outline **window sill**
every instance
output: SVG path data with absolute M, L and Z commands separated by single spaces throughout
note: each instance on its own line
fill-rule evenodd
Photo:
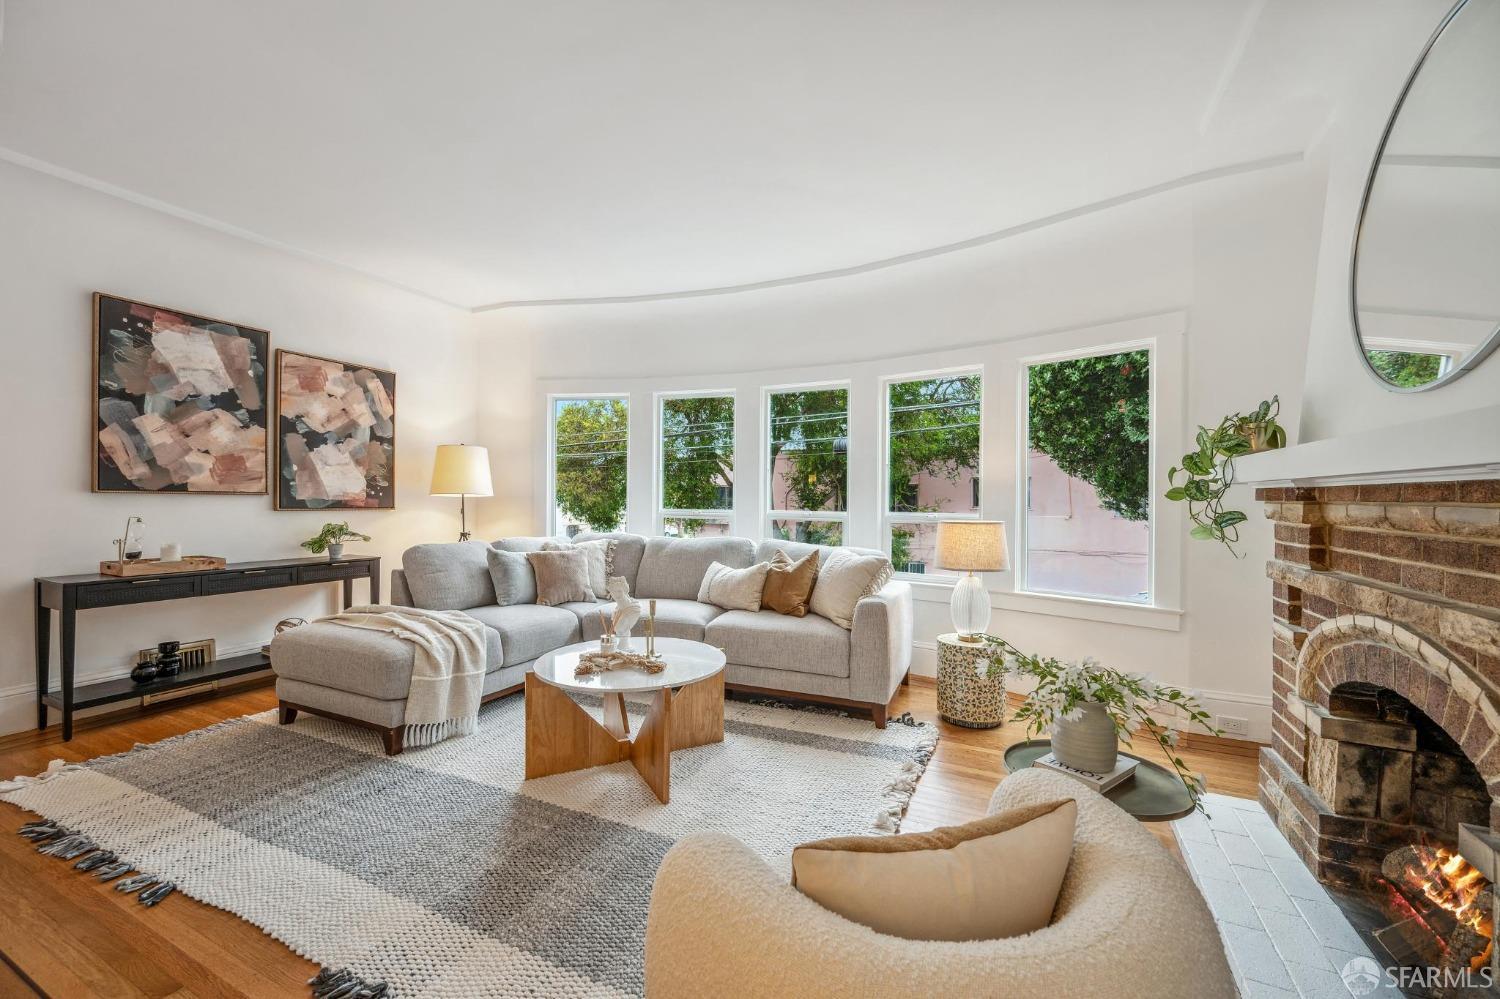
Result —
M 1183 611 L 1179 609 L 1063 595 L 1018 592 L 989 588 L 992 607 L 999 612 L 1020 612 L 1175 632 L 1180 631 Z M 951 600 L 953 588 L 960 576 L 944 579 L 899 573 L 894 577 L 912 585 L 914 599 L 921 602 L 945 604 Z

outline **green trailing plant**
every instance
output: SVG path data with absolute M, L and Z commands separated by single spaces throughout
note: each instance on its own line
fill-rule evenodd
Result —
M 1182 466 L 1173 466 L 1168 473 L 1170 487 L 1164 496 L 1167 500 L 1186 503 L 1188 515 L 1195 525 L 1190 532 L 1194 539 L 1219 541 L 1236 557 L 1243 557 L 1234 547 L 1239 539 L 1238 527 L 1248 519 L 1244 512 L 1225 508 L 1224 499 L 1233 483 L 1233 459 L 1237 456 L 1286 446 L 1286 433 L 1278 422 L 1279 398 L 1264 401 L 1250 414 L 1235 413 L 1224 417 L 1214 429 L 1200 426 L 1196 436 L 1197 449 L 1182 456 Z
M 1180 725 L 1196 725 L 1212 735 L 1222 736 L 1194 695 L 1179 688 L 1155 682 L 1143 674 L 1122 672 L 1087 658 L 1078 663 L 1025 653 L 1001 638 L 986 635 L 985 639 L 990 655 L 986 671 L 989 678 L 1019 677 L 1034 683 L 1034 689 L 1012 715 L 1012 720 L 1025 723 L 1028 737 L 1051 731 L 1059 720 L 1077 720 L 1085 703 L 1101 704 L 1113 724 L 1117 738 L 1128 747 L 1134 735 L 1144 732 L 1157 744 L 1198 810 L 1206 812 L 1201 799 L 1205 788 L 1202 777 L 1192 771 L 1176 750 Z M 1171 721 L 1162 721 L 1157 715 L 1166 715 Z
M 350 540 L 359 540 L 367 542 L 372 540 L 369 536 L 352 530 L 347 522 L 341 523 L 327 523 L 316 536 L 303 542 L 299 545 L 314 554 L 323 554 L 331 545 L 342 544 Z

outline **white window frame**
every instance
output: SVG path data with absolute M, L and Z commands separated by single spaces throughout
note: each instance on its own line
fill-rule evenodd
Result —
M 584 401 L 602 399 L 615 399 L 623 401 L 627 407 L 625 451 L 626 459 L 626 489 L 625 522 L 628 527 L 629 519 L 633 455 L 631 446 L 630 423 L 631 396 L 629 392 L 556 392 L 545 395 L 546 455 L 545 515 L 547 536 L 560 538 L 557 517 L 556 486 L 556 404 L 561 401 Z
M 879 481 L 880 542 L 887 555 L 893 555 L 893 528 L 899 525 L 937 524 L 943 521 L 982 520 L 987 497 L 984 476 L 984 456 L 986 449 L 986 380 L 983 363 L 881 376 L 877 401 L 880 432 L 878 461 Z M 978 510 L 962 512 L 899 513 L 891 511 L 890 430 L 889 393 L 891 385 L 895 384 L 977 374 L 980 381 L 979 459 L 975 477 L 980 483 L 980 506 Z M 897 571 L 893 574 L 899 578 L 918 581 L 951 578 L 951 572 L 915 573 Z
M 654 519 L 654 532 L 662 536 L 668 519 L 698 519 L 727 522 L 732 535 L 735 528 L 735 501 L 732 494 L 730 506 L 725 508 L 693 510 L 666 508 L 665 503 L 663 445 L 665 431 L 664 408 L 667 401 L 675 399 L 716 398 L 729 398 L 732 403 L 731 439 L 735 441 L 734 482 L 733 487 L 737 492 L 740 480 L 741 457 L 737 436 L 739 413 L 737 393 L 734 389 L 707 389 L 701 390 L 666 391 L 654 393 L 653 475 Z
M 1018 359 L 1017 480 L 1015 543 L 1011 552 L 1015 592 L 1023 595 L 1065 599 L 1128 608 L 1156 608 L 1161 595 L 1158 576 L 1162 554 L 1158 546 L 1160 502 L 1157 463 L 1162 434 L 1159 389 L 1161 350 L 1155 337 L 1094 346 L 1047 354 L 1026 356 Z M 1034 588 L 1028 584 L 1029 518 L 1029 369 L 1034 366 L 1083 358 L 1124 353 L 1144 349 L 1149 354 L 1149 479 L 1147 600 L 1138 601 Z
M 769 453 L 772 438 L 771 423 L 773 416 L 772 399 L 773 395 L 826 390 L 844 390 L 846 394 L 846 420 L 849 430 L 849 444 L 845 459 L 855 451 L 854 429 L 852 409 L 854 394 L 852 382 L 846 379 L 805 383 L 763 386 L 761 396 L 762 417 L 760 421 L 761 436 L 758 461 L 762 469 L 760 507 L 764 514 L 761 518 L 762 536 L 767 539 L 776 539 L 774 521 L 781 520 L 824 522 L 836 522 L 840 524 L 841 544 L 849 544 L 850 526 L 849 501 L 844 511 L 808 511 L 773 508 L 772 485 L 774 477 L 774 464 Z M 850 498 L 850 472 L 846 463 L 845 495 Z

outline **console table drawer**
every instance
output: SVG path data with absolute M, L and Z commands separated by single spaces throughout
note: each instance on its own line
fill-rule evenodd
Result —
M 279 588 L 295 584 L 295 571 L 291 569 L 250 569 L 215 573 L 204 577 L 204 594 L 213 594 L 239 592 L 269 588 Z
M 94 608 L 192 597 L 200 595 L 200 576 L 193 575 L 178 578 L 166 577 L 140 579 L 115 583 L 102 583 L 79 587 L 77 594 L 77 606 L 81 608 Z
M 367 578 L 370 574 L 369 563 L 362 561 L 338 562 L 323 565 L 304 566 L 299 569 L 299 580 L 305 583 Z

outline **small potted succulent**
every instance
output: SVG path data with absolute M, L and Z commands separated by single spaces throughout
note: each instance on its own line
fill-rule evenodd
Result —
M 321 554 L 326 551 L 331 562 L 342 557 L 344 542 L 351 540 L 359 540 L 367 542 L 372 540 L 369 536 L 351 530 L 347 522 L 325 524 L 319 534 L 301 543 L 301 547 L 315 554 Z
M 1177 723 L 1196 724 L 1211 735 L 1221 735 L 1195 697 L 1179 688 L 1154 682 L 1144 675 L 1119 671 L 1087 658 L 1078 664 L 1024 653 L 1001 638 L 985 636 L 990 656 L 986 672 L 990 678 L 1019 677 L 1034 682 L 1035 688 L 1011 717 L 1026 723 L 1028 738 L 1050 729 L 1054 756 L 1066 766 L 1096 773 L 1109 773 L 1115 766 L 1119 743 L 1131 744 L 1132 735 L 1143 730 L 1157 743 L 1198 809 L 1202 810 L 1203 782 L 1176 753 Z M 1157 714 L 1170 715 L 1172 723 L 1160 721 Z

